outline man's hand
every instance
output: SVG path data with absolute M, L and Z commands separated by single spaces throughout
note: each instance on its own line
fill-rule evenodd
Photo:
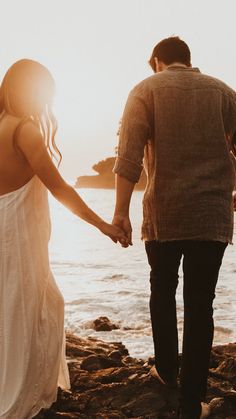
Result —
M 127 240 L 125 232 L 119 227 L 118 226 L 109 224 L 104 221 L 103 220 L 99 228 L 102 233 L 109 237 L 115 243 L 120 242 L 120 244 L 124 247 L 128 247 L 128 240 Z
M 135 184 L 131 182 L 127 179 L 117 174 L 116 177 L 116 204 L 112 224 L 120 228 L 124 233 L 126 237 L 126 243 L 121 243 L 123 247 L 127 248 L 130 245 L 132 245 L 132 228 L 131 223 L 129 217 L 129 209 L 131 197 L 134 189 Z
M 127 240 L 127 242 L 126 243 L 122 243 L 122 247 L 128 248 L 127 247 L 130 245 L 132 245 L 132 228 L 130 220 L 128 215 L 126 216 L 118 215 L 114 215 L 114 217 L 112 223 L 114 225 L 122 229 L 126 236 Z

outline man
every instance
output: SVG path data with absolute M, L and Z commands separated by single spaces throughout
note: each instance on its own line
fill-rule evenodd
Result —
M 176 382 L 179 371 L 178 356 L 178 341 L 175 294 L 178 281 L 178 269 L 183 256 L 184 292 L 184 328 L 181 372 L 180 376 L 181 392 L 181 419 L 196 419 L 208 417 L 210 413 L 209 406 L 203 402 L 206 396 L 207 379 L 213 336 L 213 303 L 218 275 L 224 252 L 228 243 L 232 243 L 233 225 L 233 193 L 235 182 L 235 174 L 232 158 L 232 139 L 236 132 L 236 93 L 226 85 L 217 79 L 204 75 L 196 68 L 192 68 L 191 63 L 190 51 L 186 43 L 177 37 L 171 37 L 161 41 L 155 46 L 149 63 L 156 74 L 139 83 L 130 93 L 123 115 L 117 158 L 114 170 L 117 178 L 117 199 L 113 222 L 124 229 L 131 245 L 131 234 L 132 230 L 129 218 L 129 205 L 134 186 L 139 179 L 144 156 L 148 180 L 143 202 L 143 216 L 142 237 L 145 243 L 149 263 L 151 267 L 150 281 L 151 285 L 150 307 L 155 355 L 156 376 L 163 385 L 172 385 Z

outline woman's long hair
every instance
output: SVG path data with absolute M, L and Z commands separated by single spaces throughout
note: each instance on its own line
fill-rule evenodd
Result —
M 52 105 L 55 88 L 55 84 L 53 78 L 47 68 L 35 61 L 27 59 L 22 59 L 13 64 L 8 70 L 3 79 L 0 89 L 0 117 L 7 113 L 22 119 L 14 132 L 13 139 L 14 145 L 16 145 L 17 137 L 21 128 L 25 122 L 30 121 L 34 123 L 39 129 L 45 141 L 46 146 L 51 157 L 56 159 L 59 166 L 62 156 L 55 142 L 55 136 L 57 129 L 57 122 L 52 111 Z

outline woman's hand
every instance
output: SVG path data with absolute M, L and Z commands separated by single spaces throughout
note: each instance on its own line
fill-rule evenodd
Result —
M 102 221 L 100 226 L 99 227 L 100 231 L 104 234 L 108 236 L 112 241 L 116 243 L 120 241 L 121 245 L 127 245 L 128 247 L 128 240 L 125 234 L 122 229 L 116 226 L 109 224 L 104 221 Z

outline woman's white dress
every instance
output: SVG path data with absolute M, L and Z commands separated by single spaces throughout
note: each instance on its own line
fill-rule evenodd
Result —
M 48 253 L 48 243 L 50 236 L 50 220 L 47 191 L 45 187 L 35 175 L 28 183 L 19 189 L 4 195 L 0 196 L 0 419 L 28 419 L 33 417 L 43 408 L 48 408 L 57 398 L 57 385 L 65 389 L 69 388 L 69 376 L 65 356 L 64 311 L 64 301 L 51 272 Z

